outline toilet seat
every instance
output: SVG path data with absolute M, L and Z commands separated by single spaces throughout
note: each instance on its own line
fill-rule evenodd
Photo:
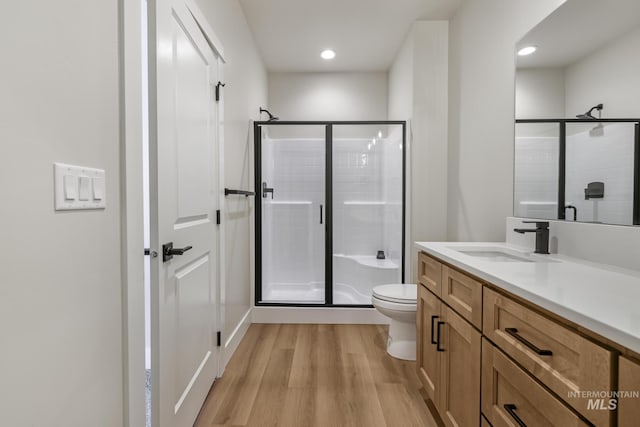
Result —
M 417 285 L 413 284 L 389 284 L 387 285 L 382 285 L 374 287 L 372 291 L 373 297 L 379 300 L 397 304 L 415 305 L 417 302 Z

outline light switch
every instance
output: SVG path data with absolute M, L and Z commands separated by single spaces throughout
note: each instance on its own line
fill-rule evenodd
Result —
M 78 191 L 79 197 L 77 198 L 81 201 L 86 201 L 90 200 L 91 192 L 91 178 L 90 178 L 86 176 L 80 176 L 79 179 L 79 193 Z
M 78 184 L 78 180 L 76 176 L 70 175 L 64 175 L 63 181 L 64 183 L 64 200 L 71 201 L 76 200 L 77 196 Z
M 54 184 L 55 210 L 69 210 L 102 209 L 106 209 L 106 187 L 105 170 L 59 163 L 54 163 Z
M 103 200 L 104 196 L 105 182 L 104 178 L 98 177 L 100 178 L 94 178 L 92 179 L 93 191 L 93 199 L 96 200 Z

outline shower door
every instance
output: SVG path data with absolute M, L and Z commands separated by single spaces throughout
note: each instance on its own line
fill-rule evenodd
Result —
M 332 302 L 337 305 L 356 305 L 371 304 L 372 288 L 378 285 L 402 283 L 403 249 L 404 179 L 403 168 L 404 148 L 403 143 L 404 131 L 402 124 L 359 123 L 355 124 L 334 124 L 332 135 L 332 201 L 333 236 L 332 243 Z
M 403 283 L 404 279 L 405 122 L 256 122 L 254 128 L 255 135 L 256 243 L 256 305 L 297 305 L 371 307 L 372 288 L 378 284 Z
M 326 205 L 325 201 L 326 163 L 326 125 L 303 126 L 263 125 L 256 128 L 260 143 L 256 148 L 260 150 L 256 158 L 256 175 L 260 181 L 256 181 L 256 213 L 261 219 L 257 233 L 256 245 L 260 245 L 261 251 L 256 267 L 260 270 L 261 283 L 257 288 L 257 301 L 264 303 L 311 304 L 325 304 L 325 245 Z

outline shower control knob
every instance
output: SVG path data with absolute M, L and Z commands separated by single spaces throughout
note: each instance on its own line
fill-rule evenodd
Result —
M 192 249 L 192 246 L 187 246 L 183 248 L 173 248 L 173 242 L 170 242 L 163 245 L 163 262 L 167 262 L 172 259 L 174 255 L 183 255 L 187 251 Z

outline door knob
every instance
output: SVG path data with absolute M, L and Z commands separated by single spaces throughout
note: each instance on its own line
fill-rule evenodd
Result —
M 173 248 L 173 242 L 170 242 L 163 245 L 163 262 L 167 262 L 172 259 L 174 255 L 183 255 L 187 251 L 192 249 L 192 246 L 187 246 L 183 248 Z

